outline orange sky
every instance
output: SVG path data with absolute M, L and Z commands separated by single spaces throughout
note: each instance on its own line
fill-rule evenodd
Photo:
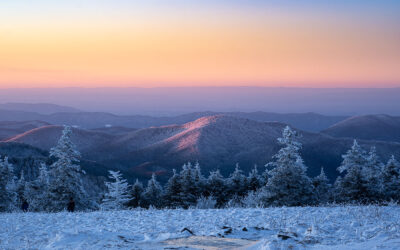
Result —
M 29 5 L 21 10 L 11 5 L 4 16 L 0 10 L 0 87 L 65 87 L 136 86 L 143 87 L 166 86 L 286 86 L 309 87 L 400 87 L 400 35 L 395 24 L 380 17 L 367 18 L 362 15 L 353 17 L 333 15 L 322 12 L 315 13 L 254 8 L 202 8 L 168 9 L 147 7 L 137 10 L 104 9 L 97 12 L 83 9 L 56 12 L 58 6 L 51 6 L 51 12 L 42 13 L 37 7 L 30 10 Z

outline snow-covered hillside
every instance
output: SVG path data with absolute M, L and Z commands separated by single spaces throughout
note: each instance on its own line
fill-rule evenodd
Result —
M 191 249 L 288 249 L 291 245 L 295 249 L 381 249 L 400 249 L 400 206 L 338 206 L 336 207 L 313 207 L 248 209 L 236 208 L 213 210 L 190 209 L 186 210 L 139 210 L 108 212 L 70 213 L 63 212 L 51 214 L 41 213 L 22 213 L 0 214 L 0 249 L 101 249 L 105 248 L 122 249 L 158 249 L 187 246 Z

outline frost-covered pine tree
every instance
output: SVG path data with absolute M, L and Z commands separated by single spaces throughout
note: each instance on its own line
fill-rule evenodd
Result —
M 143 191 L 144 191 L 143 185 L 137 178 L 134 184 L 133 184 L 131 189 L 130 192 L 130 201 L 128 202 L 128 206 L 131 207 L 135 208 L 141 206 L 142 200 Z
M 227 196 L 226 194 L 227 190 L 225 181 L 223 176 L 221 175 L 219 170 L 217 170 L 211 172 L 207 180 L 207 184 L 206 191 L 209 196 L 214 196 L 217 202 L 216 207 L 221 207 L 227 200 Z
M 128 192 L 129 186 L 128 182 L 124 179 L 119 171 L 115 171 L 109 170 L 109 177 L 113 182 L 105 182 L 106 188 L 107 186 L 108 192 L 104 194 L 106 195 L 102 201 L 102 208 L 108 210 L 120 210 L 125 208 L 130 199 Z
M 70 198 L 73 198 L 76 204 L 77 210 L 92 209 L 95 204 L 89 198 L 84 188 L 82 181 L 82 176 L 83 172 L 78 164 L 79 162 L 80 154 L 71 140 L 72 129 L 68 126 L 65 126 L 57 145 L 50 150 L 50 156 L 57 160 L 50 166 L 49 200 L 48 203 L 48 211 L 60 211 L 66 208 Z
M 180 198 L 181 196 L 182 205 L 185 209 L 196 204 L 197 200 L 196 194 L 197 190 L 195 183 L 194 176 L 194 170 L 190 162 L 188 164 L 184 164 L 180 173 L 181 185 L 181 191 Z
M 195 195 L 197 199 L 204 195 L 205 189 L 206 181 L 204 177 L 201 172 L 201 168 L 199 163 L 197 162 L 194 167 L 193 173 L 193 177 L 195 186 Z
M 392 156 L 384 167 L 383 166 L 382 177 L 383 191 L 385 199 L 389 201 L 394 200 L 398 202 L 400 201 L 400 165 L 399 161 L 397 161 L 393 155 Z
M 181 192 L 182 192 L 181 179 L 180 175 L 177 173 L 175 169 L 173 169 L 173 174 L 171 178 L 170 177 L 165 187 L 164 198 L 165 206 L 173 208 L 181 207 L 183 204 L 182 205 Z
M 14 172 L 13 166 L 8 161 L 8 157 L 4 157 L 4 160 L 0 155 L 0 212 L 9 211 L 11 211 L 15 209 L 17 205 L 17 196 L 18 198 L 16 187 Z
M 257 165 L 255 165 L 253 169 L 249 172 L 249 174 L 247 178 L 247 187 L 248 191 L 255 191 L 261 188 L 262 184 L 263 184 L 261 176 L 258 174 Z
M 369 154 L 368 152 L 367 160 L 366 164 L 362 170 L 363 183 L 367 184 L 366 185 L 366 197 L 369 202 L 378 201 L 382 199 L 382 176 L 383 164 L 380 160 L 376 152 L 376 147 L 371 147 Z
M 268 171 L 269 177 L 268 182 L 262 191 L 263 193 L 263 200 L 264 205 L 283 206 L 296 206 L 309 204 L 313 204 L 313 194 L 312 183 L 306 172 L 307 168 L 303 162 L 299 152 L 302 146 L 300 142 L 298 142 L 299 135 L 288 126 L 283 129 L 282 138 L 278 138 L 278 142 L 284 146 L 274 157 L 273 155 L 274 161 L 266 164 L 267 168 L 273 167 Z
M 355 139 L 350 150 L 348 150 L 346 154 L 342 156 L 343 160 L 340 166 L 338 168 L 339 173 L 347 173 L 342 177 L 337 179 L 335 183 L 335 196 L 337 201 L 350 202 L 358 201 L 359 202 L 365 202 L 367 198 L 366 196 L 367 192 L 367 184 L 363 175 L 364 168 L 366 167 L 368 160 L 368 156 L 364 150 L 360 146 Z
M 316 198 L 318 204 L 323 204 L 327 203 L 330 199 L 332 190 L 331 189 L 331 185 L 325 173 L 323 168 L 321 168 L 321 171 L 319 176 L 314 177 L 312 181 L 314 189 L 315 198 Z
M 42 163 L 39 169 L 39 174 L 37 178 L 27 183 L 26 186 L 24 195 L 29 204 L 29 209 L 32 211 L 50 211 L 48 204 L 49 198 L 49 182 L 50 184 L 49 176 L 49 172 L 46 164 Z
M 26 183 L 24 173 L 24 171 L 21 171 L 20 178 L 18 179 L 17 186 L 17 190 L 18 202 L 21 203 L 25 200 L 26 200 L 25 193 L 26 187 Z
M 162 204 L 162 197 L 163 191 L 162 187 L 156 179 L 156 175 L 153 173 L 151 178 L 148 182 L 147 186 L 145 189 L 143 194 L 144 204 L 147 207 L 151 206 L 159 208 Z
M 234 198 L 243 197 L 247 192 L 247 179 L 242 170 L 240 170 L 239 164 L 236 164 L 235 170 L 234 171 L 227 180 L 228 192 L 228 194 L 230 198 Z

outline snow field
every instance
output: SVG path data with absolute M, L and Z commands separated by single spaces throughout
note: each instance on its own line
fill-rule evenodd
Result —
M 69 213 L 65 212 L 55 213 L 0 213 L 0 249 L 102 249 L 106 248 L 119 249 L 162 249 L 170 244 L 168 240 L 180 238 L 189 238 L 193 235 L 183 228 L 189 229 L 195 236 L 214 236 L 224 244 L 224 239 L 228 238 L 253 240 L 258 241 L 248 249 L 284 249 L 292 247 L 296 249 L 379 249 L 383 247 L 387 249 L 400 249 L 400 206 L 337 206 L 331 207 L 250 208 L 208 209 L 184 209 L 146 210 L 142 209 L 121 211 L 105 211 Z M 178 244 L 186 245 L 184 240 Z M 207 249 L 213 249 L 210 245 Z

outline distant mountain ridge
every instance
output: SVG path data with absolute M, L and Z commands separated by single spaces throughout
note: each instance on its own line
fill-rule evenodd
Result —
M 134 128 L 143 128 L 155 126 L 162 126 L 174 124 L 183 124 L 200 118 L 205 116 L 218 115 L 220 114 L 249 119 L 262 122 L 274 121 L 286 123 L 296 128 L 308 131 L 319 131 L 327 128 L 334 124 L 347 118 L 346 116 L 327 116 L 314 113 L 283 114 L 264 112 L 214 112 L 210 111 L 190 113 L 178 116 L 162 117 L 156 117 L 139 115 L 123 116 L 102 112 L 60 112 L 48 114 L 41 114 L 34 112 L 15 110 L 2 110 L 0 104 L 0 121 L 19 121 L 38 120 L 46 122 L 50 124 L 59 125 L 67 125 L 76 126 L 87 129 L 102 128 L 108 126 Z
M 345 137 L 368 140 L 376 140 L 387 141 L 400 142 L 400 117 L 385 115 L 382 114 L 378 115 L 371 115 L 357 116 L 351 117 L 340 122 L 322 131 L 322 133 L 330 135 L 336 137 Z
M 173 168 L 179 168 L 185 161 L 199 161 L 205 173 L 211 170 L 219 168 L 225 175 L 231 173 L 236 163 L 240 164 L 243 169 L 247 171 L 257 164 L 260 171 L 264 171 L 264 166 L 279 149 L 277 138 L 281 136 L 282 130 L 286 125 L 278 122 L 258 122 L 253 120 L 225 115 L 214 115 L 200 118 L 194 121 L 179 125 L 173 125 L 145 128 L 120 134 L 74 128 L 72 139 L 82 153 L 84 159 L 102 168 L 121 169 L 126 175 L 132 177 L 147 178 L 153 172 L 158 173 L 161 178 L 170 175 Z M 302 154 L 307 165 L 311 176 L 318 174 L 322 165 L 332 181 L 338 174 L 336 170 L 341 161 L 341 156 L 352 146 L 352 138 L 335 138 L 325 134 L 300 131 L 303 145 Z M 24 143 L 44 150 L 48 150 L 55 145 L 61 133 L 62 126 L 46 126 L 34 129 L 10 139 L 5 143 Z M 385 162 L 392 154 L 400 157 L 400 143 L 390 142 L 378 142 L 361 140 L 360 144 L 368 150 L 372 146 L 376 146 L 379 153 Z
M 23 121 L 19 122 L 9 121 L 0 121 L 0 141 L 3 140 L 7 139 L 32 129 L 44 126 L 49 125 L 48 123 L 40 121 Z
M 5 104 L 0 104 L 0 110 L 10 110 L 14 111 L 33 112 L 47 115 L 49 114 L 65 112 L 66 113 L 71 113 L 82 112 L 82 111 L 75 108 L 64 106 L 54 104 L 46 103 L 3 103 Z

